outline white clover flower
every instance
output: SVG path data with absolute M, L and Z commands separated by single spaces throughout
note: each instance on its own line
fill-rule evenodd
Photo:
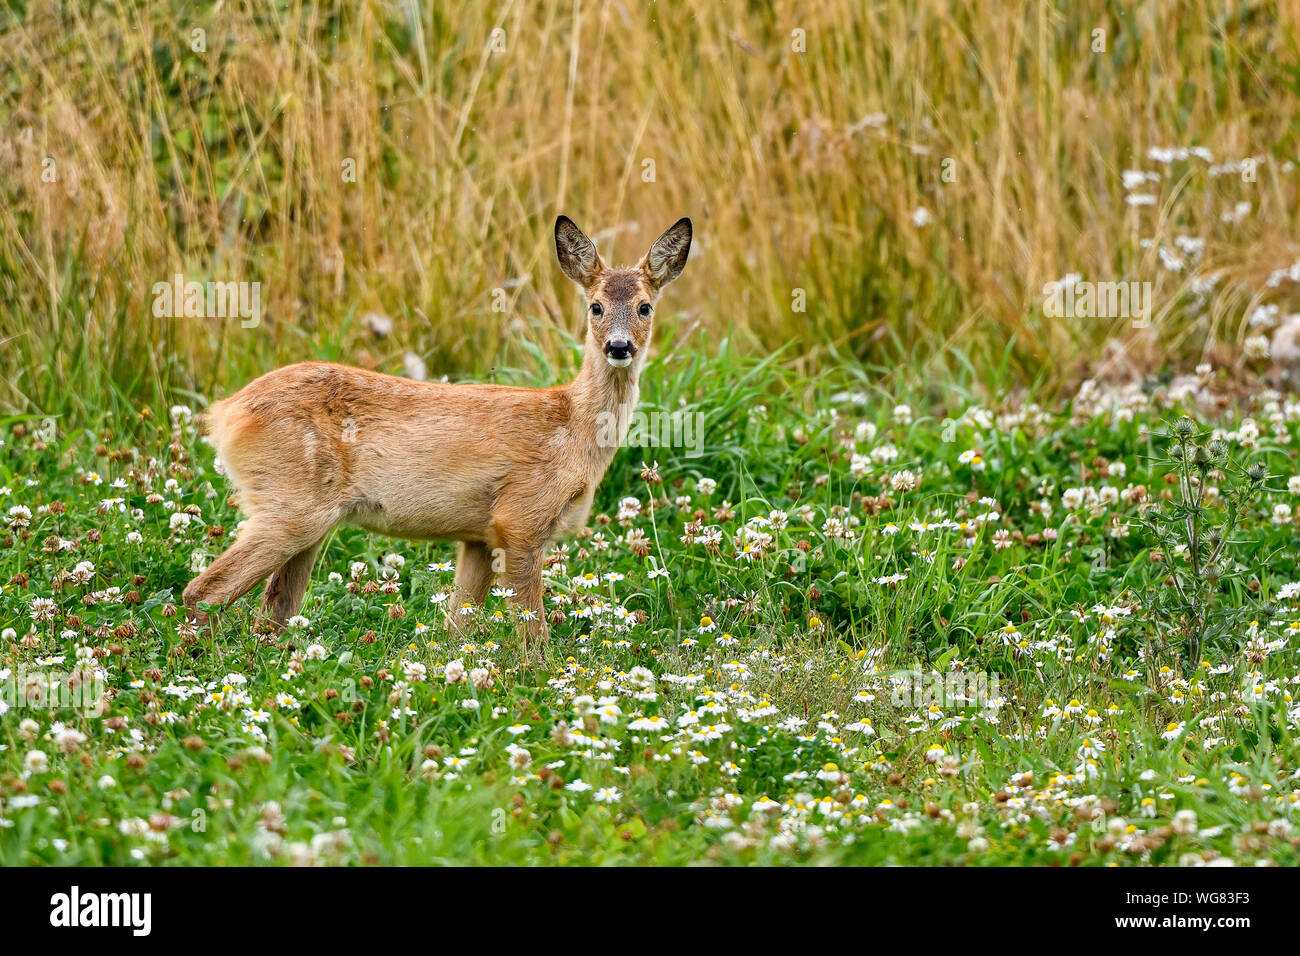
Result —
M 423 663 L 417 662 L 407 661 L 403 663 L 403 673 L 406 680 L 412 683 L 419 683 L 425 681 L 427 677 L 427 668 Z
M 1268 358 L 1270 354 L 1270 345 L 1268 337 L 1264 335 L 1253 335 L 1246 338 L 1243 344 L 1243 356 L 1247 361 L 1263 360 Z
M 70 753 L 76 750 L 87 738 L 85 734 L 74 728 L 64 727 L 53 733 L 52 738 L 64 753 Z
M 909 492 L 915 490 L 921 484 L 921 478 L 920 474 L 909 470 L 904 470 L 894 474 L 891 478 L 891 487 L 896 492 Z
M 49 767 L 48 758 L 44 752 L 39 750 L 31 750 L 24 756 L 24 766 L 27 771 L 31 773 L 43 773 L 47 771 Z
M 31 618 L 36 621 L 47 621 L 54 620 L 58 613 L 58 608 L 54 601 L 47 598 L 40 597 L 33 599 L 30 612 Z

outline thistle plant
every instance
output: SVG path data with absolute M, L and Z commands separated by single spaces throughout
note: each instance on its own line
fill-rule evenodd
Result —
M 1240 541 L 1233 536 L 1263 490 L 1268 475 L 1264 464 L 1235 461 L 1226 443 L 1199 429 L 1192 419 L 1182 416 L 1163 437 L 1168 441 L 1166 455 L 1156 463 L 1169 466 L 1173 493 L 1145 511 L 1142 518 L 1154 544 L 1146 605 L 1153 624 L 1154 651 L 1159 655 L 1171 654 L 1182 659 L 1185 674 L 1196 670 L 1207 642 L 1230 634 L 1239 618 L 1253 610 L 1239 601 L 1224 605 L 1218 600 L 1252 569 L 1241 560 Z

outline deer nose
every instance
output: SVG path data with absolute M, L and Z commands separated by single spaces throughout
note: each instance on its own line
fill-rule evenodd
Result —
M 619 340 L 611 339 L 605 345 L 604 349 L 605 353 L 609 358 L 617 360 L 623 360 L 628 359 L 635 355 L 637 349 L 629 341 L 618 339 Z

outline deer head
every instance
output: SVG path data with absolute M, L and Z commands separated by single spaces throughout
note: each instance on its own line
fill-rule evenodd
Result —
M 656 301 L 663 287 L 680 275 L 688 257 L 692 239 L 692 225 L 689 218 L 682 218 L 660 236 L 635 267 L 611 269 L 604 263 L 592 241 L 568 217 L 559 216 L 555 226 L 557 255 L 562 272 L 581 287 L 587 299 L 587 350 L 600 352 L 610 367 L 627 370 L 643 354 L 650 338 Z

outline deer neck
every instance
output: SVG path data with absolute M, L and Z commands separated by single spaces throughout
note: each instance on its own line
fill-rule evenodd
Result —
M 641 364 L 640 356 L 627 368 L 615 368 L 609 365 L 599 348 L 588 342 L 582 367 L 570 388 L 573 412 L 572 431 L 576 437 L 607 465 L 626 437 L 639 399 L 638 381 Z

